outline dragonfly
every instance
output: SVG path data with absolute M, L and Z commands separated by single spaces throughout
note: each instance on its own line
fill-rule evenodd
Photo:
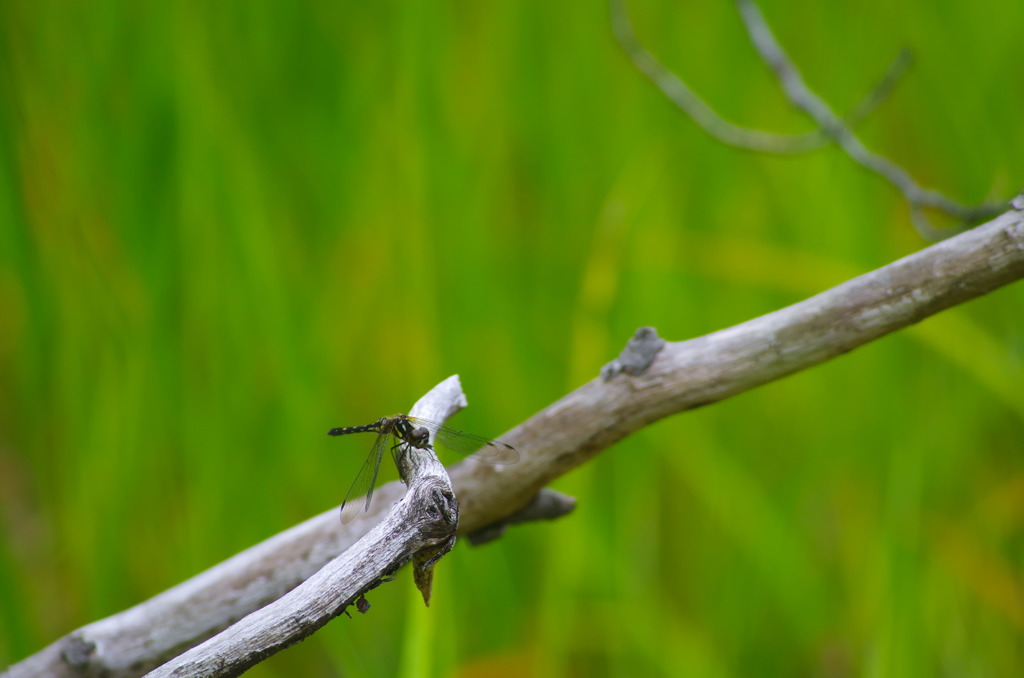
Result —
M 398 461 L 399 447 L 406 445 L 419 449 L 432 449 L 430 443 L 431 438 L 444 447 L 473 459 L 493 464 L 510 464 L 518 461 L 519 455 L 515 448 L 499 440 L 492 440 L 450 428 L 438 422 L 402 414 L 398 414 L 388 417 L 383 417 L 372 423 L 358 426 L 334 428 L 328 431 L 328 435 L 335 436 L 367 432 L 376 433 L 377 436 L 368 456 L 341 505 L 342 523 L 349 523 L 360 510 L 345 512 L 345 507 L 349 502 L 365 495 L 362 511 L 368 510 L 384 453 L 392 442 L 390 449 L 393 458 Z

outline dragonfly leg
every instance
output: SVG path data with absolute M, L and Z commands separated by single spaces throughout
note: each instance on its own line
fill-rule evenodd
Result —
M 406 452 L 404 448 L 405 444 L 404 442 L 398 442 L 390 449 L 392 457 L 396 465 L 400 465 L 401 460 L 403 459 Z

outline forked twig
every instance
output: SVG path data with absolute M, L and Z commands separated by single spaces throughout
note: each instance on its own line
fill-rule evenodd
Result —
M 924 215 L 923 208 L 938 209 L 965 222 L 974 222 L 997 214 L 1006 208 L 1006 203 L 991 203 L 974 206 L 964 205 L 934 190 L 921 187 L 906 170 L 884 157 L 869 150 L 846 123 L 835 114 L 822 98 L 810 89 L 794 64 L 778 43 L 758 6 L 751 0 L 736 0 L 737 6 L 755 48 L 775 75 L 789 100 L 818 124 L 825 133 L 834 139 L 853 161 L 886 179 L 902 193 L 909 204 L 913 223 L 921 236 L 933 241 L 953 234 L 956 230 L 950 229 L 948 233 L 935 229 Z
M 625 6 L 625 0 L 610 0 L 611 23 L 615 37 L 634 65 L 652 81 L 674 104 L 690 117 L 707 133 L 725 144 L 753 151 L 778 154 L 796 154 L 808 152 L 833 143 L 834 137 L 821 128 L 800 134 L 781 134 L 740 126 L 726 120 L 694 92 L 684 81 L 658 61 L 656 57 L 640 43 L 634 31 Z M 849 124 L 854 125 L 861 121 L 882 102 L 905 72 L 911 61 L 909 50 L 901 50 L 881 80 L 854 108 L 848 118 Z
M 811 151 L 834 142 L 856 163 L 884 178 L 902 194 L 908 203 L 912 222 L 919 234 L 928 241 L 937 241 L 956 233 L 958 229 L 936 229 L 926 217 L 924 209 L 937 209 L 968 224 L 993 216 L 1005 209 L 1005 203 L 989 203 L 973 206 L 962 204 L 933 189 L 924 188 L 902 167 L 867 148 L 851 129 L 888 95 L 910 62 L 909 52 L 902 50 L 882 79 L 845 119 L 837 115 L 807 84 L 773 35 L 762 13 L 753 0 L 736 0 L 738 9 L 755 49 L 770 68 L 790 102 L 818 125 L 816 130 L 802 134 L 783 135 L 737 126 L 725 120 L 697 95 L 676 75 L 663 66 L 637 39 L 627 14 L 624 0 L 610 0 L 612 28 L 617 40 L 638 69 L 658 86 L 663 93 L 706 132 L 725 144 L 754 151 L 783 154 L 795 154 Z

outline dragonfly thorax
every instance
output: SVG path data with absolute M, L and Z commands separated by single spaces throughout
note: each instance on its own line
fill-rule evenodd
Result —
M 394 422 L 393 435 L 415 448 L 422 449 L 429 446 L 429 430 L 421 426 L 414 426 L 408 418 L 404 417 L 397 417 Z

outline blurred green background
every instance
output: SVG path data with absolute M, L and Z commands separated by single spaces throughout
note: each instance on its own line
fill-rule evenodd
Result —
M 613 41 L 604 2 L 394 0 L 386 3 L 8 0 L 0 5 L 0 605 L 0 666 L 27 655 L 81 625 L 124 609 L 297 522 L 340 503 L 372 440 L 327 438 L 325 430 L 403 411 L 441 378 L 460 373 L 471 404 L 452 424 L 494 437 L 597 374 L 638 325 L 651 324 L 672 341 L 704 334 L 776 309 L 922 248 L 896 192 L 831 148 L 791 158 L 731 150 L 706 137 L 634 69 Z M 853 676 L 1018 675 L 1024 668 L 1024 288 L 1017 284 L 778 384 L 653 425 L 556 483 L 581 501 L 575 514 L 558 522 L 521 527 L 482 549 L 460 546 L 439 565 L 432 608 L 424 610 L 408 574 L 370 594 L 370 614 L 344 618 L 250 672 L 252 676 L 620 676 Z M 917 63 L 891 97 L 860 129 L 868 145 L 906 166 L 922 183 L 966 202 L 1008 198 L 1024 186 L 1024 84 L 1019 39 L 1024 7 L 1018 0 L 816 3 L 770 0 L 763 11 L 813 87 L 840 111 L 853 106 L 903 46 L 913 50 Z M 732 121 L 778 131 L 807 131 L 753 52 L 732 3 L 635 0 L 630 5 L 640 39 Z

